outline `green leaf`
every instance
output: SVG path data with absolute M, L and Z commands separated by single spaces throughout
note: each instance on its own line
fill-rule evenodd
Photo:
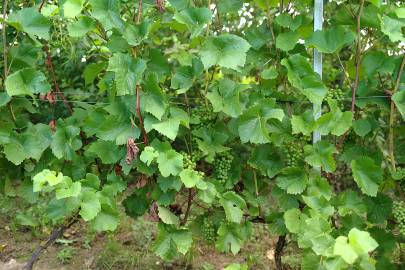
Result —
M 67 28 L 70 36 L 76 38 L 82 37 L 86 35 L 89 32 L 95 29 L 96 27 L 96 21 L 91 18 L 86 16 L 82 16 L 78 18 L 78 20 L 68 24 Z M 86 68 L 87 69 L 88 65 Z
M 158 215 L 160 219 L 161 219 L 163 223 L 171 225 L 177 225 L 180 223 L 179 218 L 179 217 L 174 214 L 168 209 L 164 207 L 160 206 L 158 206 Z
M 134 46 L 138 46 L 142 41 L 146 39 L 149 33 L 150 29 L 150 22 L 146 21 L 142 21 L 139 25 L 129 24 L 128 23 L 125 29 L 124 36 L 124 37 L 128 44 Z
M 386 15 L 383 15 L 381 22 L 381 31 L 388 36 L 391 41 L 394 42 L 401 42 L 405 41 L 405 38 L 402 32 L 402 29 L 405 25 L 405 23 L 403 19 L 402 20 L 400 19 L 392 18 Z
M 102 207 L 102 209 L 92 221 L 91 219 L 91 226 L 94 230 L 99 232 L 104 231 L 112 231 L 116 230 L 120 220 L 120 216 L 118 211 L 110 208 Z
M 242 107 L 240 103 L 240 91 L 245 89 L 247 87 L 242 85 L 237 85 L 234 81 L 227 79 L 222 79 L 216 86 L 213 90 L 207 94 L 207 98 L 209 99 L 213 107 L 214 112 L 219 112 L 221 111 L 230 116 L 235 117 L 239 116 L 242 112 Z
M 191 246 L 193 241 L 191 232 L 184 230 L 177 230 L 171 229 L 159 223 L 158 228 L 158 235 L 156 241 L 153 246 L 154 252 L 164 260 L 172 260 L 176 256 L 178 252 L 184 255 L 187 253 Z
M 261 76 L 263 79 L 267 80 L 276 79 L 278 75 L 278 72 L 276 68 L 272 67 L 273 68 L 269 68 L 262 71 Z
M 6 89 L 9 96 L 22 95 L 26 95 L 33 96 L 33 94 L 41 93 L 44 94 L 51 90 L 51 86 L 47 81 L 45 75 L 41 72 L 34 69 L 28 68 L 24 68 L 26 69 L 21 69 L 14 73 L 8 76 L 5 82 Z
M 102 71 L 106 68 L 107 64 L 106 62 L 95 62 L 97 63 L 92 63 L 86 66 L 86 67 L 83 73 L 83 76 L 85 80 L 85 84 L 86 86 L 92 84 L 99 74 Z
M 6 93 L 8 92 L 0 92 L 0 107 L 4 106 L 5 105 L 9 102 L 11 101 L 11 97 Z
M 336 147 L 326 141 L 319 141 L 313 145 L 307 145 L 304 147 L 305 155 L 305 161 L 309 164 L 314 167 L 321 167 L 327 172 L 331 172 L 335 171 L 336 167 L 336 163 L 333 156 L 337 151 Z
M 146 68 L 146 62 L 141 59 L 133 59 L 130 55 L 122 53 L 115 53 L 110 59 L 107 71 L 113 71 L 115 74 L 115 79 L 117 91 L 117 96 L 125 95 L 134 94 L 136 90 L 136 85 L 142 80 L 142 76 Z
M 223 252 L 227 252 L 231 251 L 233 253 L 232 254 L 236 255 L 240 250 L 244 240 L 244 238 L 241 231 L 244 228 L 239 225 L 234 223 L 230 224 L 226 223 L 222 223 L 218 231 L 218 237 L 216 242 L 216 246 L 219 251 Z
M 341 112 L 336 102 L 334 101 L 328 101 L 331 108 L 330 112 L 322 115 L 316 122 L 314 128 L 322 134 L 320 135 L 327 135 L 330 133 L 334 135 L 339 136 L 343 135 L 352 126 L 353 114 L 351 111 Z
M 287 52 L 291 50 L 295 47 L 297 42 L 299 39 L 299 35 L 297 32 L 293 31 L 288 31 L 290 32 L 281 33 L 277 36 L 276 41 L 276 47 L 282 50 Z
M 191 32 L 191 38 L 193 38 L 201 34 L 206 25 L 210 23 L 211 21 L 212 16 L 211 11 L 207 8 L 201 8 L 192 7 L 179 11 L 181 12 L 175 14 L 173 18 L 180 23 L 185 24 L 190 32 Z
M 171 175 L 175 176 L 179 174 L 182 170 L 183 168 L 183 156 L 175 151 L 176 150 L 170 150 L 168 151 L 159 153 L 157 160 L 159 170 L 163 177 L 167 177 Z
M 352 44 L 355 38 L 355 34 L 352 31 L 348 30 L 341 26 L 337 26 L 339 27 L 334 27 L 323 30 L 319 30 L 314 32 L 305 42 L 306 46 L 315 47 L 319 51 L 323 53 L 332 53 L 340 51 L 343 47 Z
M 300 115 L 292 115 L 291 120 L 291 122 L 293 134 L 297 134 L 301 133 L 304 135 L 310 135 L 314 130 L 315 126 L 315 122 L 313 114 L 313 111 L 309 110 L 306 110 L 305 112 Z
M 142 96 L 141 103 L 143 106 L 145 111 L 150 113 L 154 116 L 159 120 L 161 120 L 164 114 L 169 107 L 169 103 L 167 98 L 165 94 L 159 86 L 157 76 L 154 74 L 152 74 L 147 77 L 146 83 L 145 81 L 144 91 Z
M 215 37 L 209 37 L 204 44 L 200 52 L 201 59 L 205 68 L 207 69 L 214 65 L 218 65 L 222 67 L 236 70 L 240 67 L 244 67 L 246 59 L 246 54 L 250 47 L 249 43 L 242 38 L 232 34 L 223 34 Z
M 248 162 L 250 166 L 256 169 L 260 170 L 261 173 L 271 178 L 278 174 L 283 169 L 284 165 L 280 156 L 276 152 L 273 146 L 269 144 L 265 144 L 260 147 L 256 147 L 253 151 L 251 156 Z
M 25 32 L 32 37 L 37 36 L 46 40 L 50 38 L 49 32 L 51 24 L 49 20 L 37 11 L 37 9 L 33 7 L 28 8 L 24 8 L 13 13 L 11 13 L 7 21 L 7 23 L 11 25 L 17 29 L 17 30 Z
M 112 28 L 116 28 L 120 30 L 124 30 L 124 24 L 121 18 L 120 13 L 119 1 L 115 0 L 89 0 L 92 7 L 92 14 L 103 26 L 107 30 L 111 30 Z
M 395 67 L 395 62 L 393 57 L 389 56 L 384 53 L 380 51 L 371 51 L 367 53 L 366 53 L 362 60 L 362 68 L 367 76 L 370 77 L 378 73 L 383 74 L 391 74 L 393 71 Z
M 64 4 L 63 5 L 64 16 L 67 18 L 73 18 L 80 14 L 83 7 L 84 1 L 82 0 L 66 0 Z
M 114 141 L 118 145 L 122 145 L 126 144 L 128 139 L 131 138 L 137 139 L 140 135 L 140 131 L 136 125 L 132 126 L 128 120 L 121 119 L 117 116 L 108 116 L 105 120 L 99 127 L 97 133 L 96 131 L 96 136 L 102 140 L 109 141 Z
M 154 148 L 150 146 L 146 146 L 142 152 L 140 156 L 140 160 L 149 166 L 150 166 L 153 161 L 159 156 L 159 154 Z
M 356 228 L 352 228 L 354 229 L 351 229 L 348 235 L 349 242 L 351 246 L 356 252 L 356 253 L 360 255 L 369 253 L 376 249 L 378 247 L 378 243 L 371 237 L 369 233 L 365 231 L 361 231 Z
M 276 182 L 277 186 L 284 190 L 289 194 L 298 194 L 302 193 L 305 189 L 307 185 L 308 181 L 308 177 L 306 173 L 303 169 L 292 167 L 288 168 L 285 168 L 282 172 L 282 174 L 277 177 Z
M 80 128 L 72 125 L 66 125 L 62 120 L 58 120 L 57 125 L 57 131 L 53 134 L 52 139 L 51 148 L 54 155 L 59 159 L 63 158 L 67 160 L 72 160 L 73 156 L 74 156 L 76 151 L 82 147 L 82 143 L 78 136 L 80 133 Z
M 179 129 L 180 121 L 177 119 L 169 119 L 159 123 L 153 124 L 152 127 L 161 134 L 172 140 L 175 140 Z
M 202 177 L 198 172 L 191 169 L 184 169 L 180 174 L 180 178 L 181 180 L 187 188 L 192 188 L 197 185 L 201 180 L 202 182 Z
M 334 249 L 334 255 L 338 255 L 341 256 L 344 261 L 350 264 L 354 263 L 358 257 L 358 255 L 355 251 L 347 241 L 347 237 L 343 236 L 339 236 L 336 240 L 335 242 Z
M 353 122 L 353 129 L 357 135 L 361 136 L 362 137 L 366 136 L 370 131 L 371 133 L 372 127 L 370 123 L 367 119 L 360 119 Z
M 376 198 L 368 197 L 366 198 L 367 214 L 368 221 L 369 221 L 375 224 L 383 224 L 389 217 L 392 211 L 392 207 L 393 203 L 391 198 L 386 195 L 382 194 L 378 194 Z
M 51 171 L 47 169 L 45 169 L 33 177 L 33 190 L 34 192 L 38 192 L 42 191 L 43 187 L 47 184 L 50 186 L 54 186 L 58 184 L 63 182 L 64 177 L 62 173 L 56 173 L 55 171 Z
M 243 5 L 243 1 L 237 0 L 224 0 L 217 3 L 218 8 L 218 12 L 222 15 L 223 14 L 235 12 L 239 11 L 242 7 Z
M 90 221 L 90 220 L 94 219 L 101 210 L 101 205 L 99 199 L 97 195 L 94 191 L 88 190 L 90 191 L 86 191 L 82 192 L 81 197 L 80 211 L 79 213 L 82 218 L 86 221 Z
M 243 143 L 249 142 L 259 144 L 269 143 L 270 139 L 268 125 L 267 121 L 270 119 L 276 119 L 280 121 L 284 118 L 284 113 L 282 109 L 275 108 L 275 99 L 265 99 L 256 104 L 251 107 L 242 114 L 239 119 L 239 125 L 238 130 L 240 138 Z
M 375 197 L 379 188 L 379 184 L 382 182 L 383 178 L 382 171 L 381 167 L 375 164 L 374 160 L 368 157 L 361 157 L 356 159 L 351 162 L 353 177 L 355 181 L 363 193 L 371 196 Z
M 226 219 L 231 222 L 238 223 L 240 223 L 242 220 L 244 212 L 243 210 L 247 208 L 246 203 L 243 198 L 238 195 L 234 192 L 232 191 L 228 191 L 221 196 L 219 202 L 221 204 L 225 211 Z
M 293 208 L 288 210 L 284 213 L 284 218 L 285 224 L 289 232 L 297 234 L 301 231 L 302 219 L 303 218 L 301 213 L 299 209 Z
M 55 196 L 57 200 L 70 197 L 78 197 L 81 191 L 81 183 L 79 182 L 73 182 L 72 184 L 71 180 L 66 186 L 59 188 L 55 191 Z
M 403 90 L 396 93 L 392 96 L 392 100 L 393 100 L 396 106 L 396 107 L 402 116 L 402 117 L 405 121 L 405 90 Z
M 289 57 L 282 60 L 281 64 L 287 68 L 288 72 L 288 79 L 291 84 L 295 87 L 300 90 L 302 94 L 306 96 L 313 104 L 321 105 L 323 100 L 327 94 L 327 88 L 326 88 L 318 74 L 314 72 L 311 66 L 308 62 L 306 58 L 298 54 Z
M 90 154 L 94 155 L 101 159 L 102 163 L 105 164 L 113 164 L 117 162 L 123 157 L 123 153 L 122 149 L 119 149 L 114 142 L 107 141 L 103 141 L 99 140 L 100 141 L 93 142 L 87 150 L 86 152 Z

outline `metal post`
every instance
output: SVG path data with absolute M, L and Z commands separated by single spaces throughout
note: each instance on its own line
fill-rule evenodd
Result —
M 323 22 L 323 0 L 315 0 L 314 9 L 314 31 L 321 30 L 322 30 Z M 314 50 L 314 71 L 319 74 L 322 79 L 322 54 L 315 49 Z M 317 105 L 313 104 L 314 115 L 315 119 L 317 119 L 321 117 L 321 105 Z M 321 136 L 320 132 L 314 130 L 313 135 L 313 144 L 314 144 L 320 140 L 321 140 Z

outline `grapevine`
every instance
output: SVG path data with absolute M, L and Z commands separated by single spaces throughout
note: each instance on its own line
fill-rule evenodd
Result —
M 201 232 L 204 240 L 210 243 L 214 242 L 216 239 L 216 231 L 215 226 L 212 220 L 208 218 L 204 218 L 203 221 L 201 228 Z
M 404 237 L 405 237 L 405 203 L 402 201 L 395 201 L 393 204 L 393 215 L 396 221 L 400 234 Z
M 228 179 L 231 168 L 232 163 L 233 161 L 233 157 L 231 153 L 229 152 L 224 152 L 217 155 L 214 161 L 215 173 L 217 178 L 221 183 L 225 183 Z

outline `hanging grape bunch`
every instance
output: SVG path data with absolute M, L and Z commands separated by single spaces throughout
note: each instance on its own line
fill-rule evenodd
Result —
M 345 97 L 343 91 L 339 88 L 332 89 L 334 88 L 330 89 L 329 90 L 325 99 L 328 103 L 331 100 L 335 100 L 337 103 L 339 107 L 343 112 L 344 108 L 344 99 Z
M 201 231 L 203 239 L 209 243 L 211 243 L 215 241 L 216 239 L 216 229 L 214 224 L 212 220 L 211 220 L 207 217 L 205 217 L 202 224 Z
M 299 142 L 293 141 L 291 142 L 285 143 L 283 149 L 286 165 L 289 167 L 294 167 L 298 166 L 300 161 L 303 159 L 303 150 L 302 146 Z
M 201 127 L 205 127 L 209 126 L 213 124 L 216 118 L 216 115 L 213 111 L 211 106 L 199 105 L 199 104 L 194 108 L 193 108 L 191 113 L 191 117 L 196 123 L 197 128 Z
M 397 223 L 398 228 L 401 235 L 405 237 L 405 203 L 402 201 L 395 201 L 393 204 L 393 214 L 395 219 Z
M 185 152 L 181 152 L 181 154 L 183 157 L 183 167 L 186 168 L 191 169 L 195 169 L 196 167 L 196 163 L 197 162 L 193 161 L 192 155 L 190 155 Z
M 228 178 L 230 169 L 232 164 L 233 158 L 232 154 L 229 152 L 224 152 L 217 155 L 214 161 L 215 172 L 218 180 L 222 183 L 225 183 Z

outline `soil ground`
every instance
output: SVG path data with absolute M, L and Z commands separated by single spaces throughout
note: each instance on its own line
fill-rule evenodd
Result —
M 256 225 L 255 235 L 252 239 L 241 251 L 237 256 L 222 254 L 202 243 L 195 245 L 187 258 L 180 258 L 171 263 L 165 263 L 151 252 L 151 246 L 155 237 L 155 224 L 141 219 L 135 221 L 124 216 L 121 224 L 116 232 L 99 234 L 89 232 L 84 224 L 78 223 L 64 233 L 63 237 L 59 239 L 41 255 L 40 259 L 35 265 L 34 270 L 53 270 L 58 269 L 62 270 L 111 269 L 151 269 L 166 269 L 170 270 L 191 269 L 211 270 L 222 269 L 232 263 L 246 263 L 250 269 L 269 270 L 275 269 L 273 257 L 275 240 L 262 225 Z M 40 232 L 36 229 L 29 229 L 24 227 L 10 228 L 10 217 L 4 216 L 0 218 L 0 270 L 14 270 L 21 269 L 23 264 L 28 260 L 35 249 L 47 239 L 51 229 L 44 229 Z

